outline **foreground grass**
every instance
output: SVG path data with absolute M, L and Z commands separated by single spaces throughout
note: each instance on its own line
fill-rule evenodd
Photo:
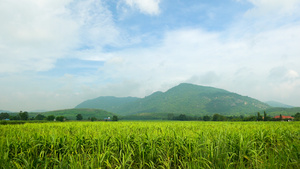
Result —
M 64 123 L 54 123 L 11 125 L 0 125 L 0 164 L 1 168 L 271 168 L 300 168 L 300 122 L 66 122 Z

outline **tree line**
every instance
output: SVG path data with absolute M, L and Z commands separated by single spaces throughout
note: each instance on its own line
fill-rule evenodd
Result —
M 280 116 L 281 118 L 276 119 L 272 117 L 268 116 L 266 112 L 262 115 L 258 112 L 256 116 L 252 115 L 253 116 L 242 116 L 244 115 L 236 116 L 227 116 L 221 115 L 217 113 L 211 116 L 207 115 L 201 116 L 190 116 L 183 114 L 177 115 L 171 114 L 173 113 L 168 114 L 167 119 L 168 120 L 190 121 L 276 121 L 289 120 L 287 119 L 283 119 L 281 115 Z M 293 118 L 294 116 L 294 121 L 300 121 L 300 114 L 299 112 L 292 116 Z
M 29 118 L 29 115 L 27 111 L 23 112 L 21 111 L 15 115 L 10 114 L 5 112 L 0 113 L 0 120 L 19 120 L 23 121 L 30 120 L 36 120 L 43 121 L 41 120 L 48 121 L 64 121 L 69 120 L 64 116 L 58 116 L 50 115 L 46 116 L 42 114 L 39 114 L 34 117 Z M 76 116 L 76 120 L 80 121 L 83 120 L 83 116 L 81 114 L 77 114 Z M 115 114 L 112 119 L 108 119 L 104 121 L 111 121 L 109 120 L 114 121 L 118 121 L 118 118 Z M 92 121 L 96 121 L 101 120 L 94 117 L 90 117 L 86 120 Z
M 242 116 L 244 115 L 236 116 L 227 116 L 221 115 L 217 113 L 211 116 L 207 115 L 201 116 L 191 116 L 183 114 L 178 115 L 174 115 L 173 113 L 168 114 L 167 116 L 167 120 L 189 121 L 274 121 L 289 120 L 287 119 L 283 119 L 281 115 L 280 116 L 281 118 L 276 119 L 269 116 L 268 116 L 266 112 L 262 115 L 258 112 L 256 116 Z M 55 117 L 54 115 L 50 115 L 46 116 L 41 114 L 39 114 L 34 117 L 29 118 L 29 116 L 28 112 L 24 112 L 20 111 L 20 113 L 15 114 L 17 115 L 12 115 L 8 113 L 4 113 L 4 112 L 0 113 L 0 120 L 6 120 L 4 119 L 15 120 L 20 120 L 24 121 L 28 120 L 51 121 L 64 121 L 69 120 L 64 116 L 59 116 Z M 105 121 L 119 121 L 118 117 L 115 115 L 110 119 L 98 119 L 95 117 L 88 117 L 87 121 L 100 121 L 98 120 Z M 294 121 L 300 121 L 300 113 L 298 112 L 292 117 L 294 117 Z M 79 121 L 83 120 L 83 116 L 81 114 L 77 114 L 75 119 Z

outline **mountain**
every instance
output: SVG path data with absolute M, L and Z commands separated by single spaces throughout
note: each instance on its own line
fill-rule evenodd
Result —
M 76 106 L 75 108 L 84 108 L 101 109 L 106 110 L 110 112 L 120 113 L 120 110 L 122 110 L 124 106 L 125 107 L 130 104 L 139 100 L 140 100 L 140 98 L 132 97 L 121 97 L 121 98 L 110 96 L 104 96 L 85 101 Z
M 3 113 L 1 112 L 6 113 L 12 113 L 10 111 L 4 110 L 0 110 L 0 113 Z
M 293 108 L 293 106 L 287 105 L 279 102 L 273 101 L 266 101 L 268 102 L 264 102 L 267 104 L 271 106 L 271 107 L 275 107 L 288 108 Z
M 77 114 L 81 114 L 84 120 L 88 119 L 90 117 L 95 117 L 98 119 L 103 119 L 109 117 L 111 117 L 112 118 L 115 114 L 109 112 L 104 110 L 98 109 L 66 109 L 64 110 L 58 110 L 46 112 L 38 113 L 29 113 L 30 118 L 31 117 L 35 117 L 37 114 L 41 114 L 45 116 L 53 115 L 57 117 L 58 116 L 63 116 L 67 118 L 68 119 L 72 120 L 76 120 L 76 116 Z
M 211 115 L 217 113 L 224 115 L 231 115 L 252 114 L 255 112 L 264 110 L 271 107 L 269 105 L 252 98 L 234 93 L 221 89 L 184 83 L 170 89 L 165 92 L 156 92 L 144 98 L 130 98 L 102 97 L 86 101 L 75 107 L 78 108 L 97 108 L 106 110 L 121 115 L 126 115 L 147 114 L 152 113 L 156 114 L 159 113 L 166 114 L 170 113 L 192 115 L 196 116 Z

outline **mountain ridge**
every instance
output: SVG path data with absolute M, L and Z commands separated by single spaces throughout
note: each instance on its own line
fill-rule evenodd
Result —
M 5 110 L 0 110 L 0 113 L 11 113 L 11 111 Z
M 221 89 L 208 86 L 203 86 L 186 83 L 182 83 L 164 92 L 155 92 L 143 98 L 129 97 L 120 98 L 114 97 L 99 97 L 95 99 L 88 100 L 76 106 L 76 108 L 98 108 L 121 115 L 131 115 L 141 113 L 165 113 L 184 114 L 201 116 L 204 115 L 210 115 L 217 113 L 224 115 L 242 115 L 264 110 L 271 107 L 268 105 L 260 101 L 247 96 L 243 96 L 238 94 Z M 110 102 L 107 98 L 111 98 Z M 92 104 L 95 107 L 91 107 Z
M 268 101 L 266 102 L 265 103 L 271 106 L 272 107 L 289 108 L 293 108 L 294 106 L 289 105 L 282 103 L 274 101 Z

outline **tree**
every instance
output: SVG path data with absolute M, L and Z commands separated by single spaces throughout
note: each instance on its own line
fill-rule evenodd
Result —
M 44 115 L 38 114 L 35 118 L 35 120 L 44 120 L 46 117 Z
M 282 118 L 283 120 L 281 113 L 280 115 L 280 121 L 282 121 Z
M 300 113 L 298 111 L 294 116 L 295 120 L 294 118 L 295 121 L 300 121 Z
M 18 113 L 16 116 L 12 116 L 12 114 L 9 118 L 9 119 L 14 120 L 21 120 L 20 116 L 19 115 Z
M 209 121 L 210 120 L 210 116 L 206 115 L 203 117 L 204 122 L 205 121 Z
M 182 121 L 186 121 L 187 119 L 186 115 L 184 114 L 180 114 L 178 118 L 178 120 Z
M 9 114 L 7 113 L 3 113 L 3 111 L 0 115 L 0 120 L 7 119 L 9 118 Z
M 91 121 L 96 121 L 98 119 L 95 117 L 91 117 Z
M 61 122 L 65 120 L 65 117 L 63 116 L 60 116 L 56 117 L 57 122 L 58 121 L 62 121 Z
M 265 111 L 264 112 L 264 121 L 267 121 L 267 115 Z
M 55 117 L 54 115 L 50 115 L 48 116 L 47 116 L 46 120 L 50 121 L 54 121 Z
M 257 119 L 257 117 L 255 116 L 250 116 L 246 117 L 242 120 L 245 121 L 256 121 Z
M 115 114 L 112 119 L 112 121 L 118 121 L 118 118 Z
M 25 111 L 25 112 L 20 111 L 19 116 L 20 116 L 20 120 L 28 120 L 28 116 L 29 118 L 28 113 L 28 112 Z
M 78 114 L 76 117 L 77 120 L 82 120 L 83 118 L 81 114 Z
M 258 111 L 257 116 L 257 121 L 261 121 L 262 119 L 262 117 Z
M 169 119 L 167 120 L 174 120 L 174 114 L 173 113 L 169 113 L 167 118 Z
M 225 121 L 226 119 L 226 117 L 219 114 L 214 114 L 213 117 L 213 121 Z
M 219 114 L 214 114 L 212 118 L 212 121 L 220 121 L 218 120 L 219 118 Z

